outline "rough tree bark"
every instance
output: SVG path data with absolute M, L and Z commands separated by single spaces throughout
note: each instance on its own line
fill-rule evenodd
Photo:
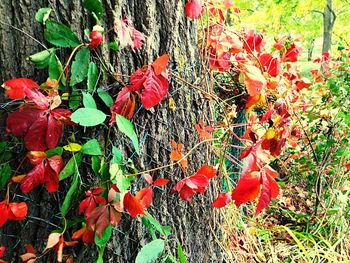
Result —
M 324 25 L 323 34 L 323 41 L 322 52 L 329 52 L 331 49 L 332 39 L 332 35 L 334 24 L 336 19 L 336 15 L 333 9 L 333 4 L 332 0 L 327 0 L 327 4 L 325 8 L 324 7 L 323 18 Z
M 114 66 L 116 72 L 128 75 L 143 65 L 151 62 L 158 56 L 166 52 L 170 55 L 171 64 L 169 68 L 191 82 L 195 81 L 199 73 L 198 55 L 196 46 L 197 34 L 195 23 L 188 20 L 184 13 L 184 1 L 164 0 L 102 0 L 106 12 L 104 28 L 113 28 L 113 12 L 119 17 L 129 16 L 137 29 L 145 34 L 147 38 L 143 49 L 135 53 L 126 50 L 117 54 L 104 52 L 104 58 Z M 25 60 L 27 56 L 43 49 L 40 43 L 48 44 L 42 39 L 43 27 L 33 19 L 39 7 L 51 7 L 54 11 L 52 18 L 70 26 L 83 39 L 83 28 L 92 28 L 93 19 L 88 19 L 82 4 L 82 0 L 69 1 L 63 0 L 39 0 L 35 1 L 21 0 L 2 0 L 0 4 L 0 69 L 1 82 L 14 77 L 31 77 L 41 84 L 48 77 L 42 72 L 37 70 Z M 138 113 L 136 126 L 138 135 L 142 142 L 142 156 L 135 162 L 140 170 L 147 169 L 169 163 L 169 151 L 171 138 L 184 144 L 186 149 L 190 149 L 198 140 L 192 125 L 201 117 L 208 122 L 210 115 L 207 101 L 203 96 L 171 78 L 170 94 L 174 98 L 177 108 L 176 113 L 169 110 L 166 98 L 152 113 L 143 109 Z M 191 203 L 185 203 L 171 193 L 171 184 L 163 191 L 156 191 L 152 214 L 162 223 L 172 226 L 172 238 L 169 242 L 171 251 L 175 254 L 176 242 L 182 244 L 190 262 L 223 262 L 223 254 L 216 241 L 220 236 L 219 230 L 220 216 L 209 207 L 216 193 L 213 186 L 207 191 L 205 196 L 196 197 Z M 29 216 L 25 222 L 7 224 L 0 232 L 1 244 L 11 248 L 7 256 L 14 261 L 18 261 L 18 255 L 24 252 L 23 246 L 27 243 L 31 243 L 41 252 L 45 244 L 45 240 L 50 232 L 57 228 L 52 224 L 59 224 L 60 220 L 58 201 L 63 199 L 69 185 L 62 183 L 57 195 L 48 195 L 44 189 L 39 187 L 23 198 L 20 193 L 15 200 L 25 200 L 30 208 Z M 132 262 L 142 245 L 150 241 L 145 230 L 138 221 L 125 218 L 119 228 L 114 230 L 114 235 L 105 254 L 106 262 Z M 192 153 L 189 159 L 189 172 L 193 173 L 200 165 L 210 160 L 210 153 L 204 145 Z M 96 250 L 84 247 L 78 247 L 70 251 L 82 262 L 95 262 Z M 166 177 L 173 182 L 181 178 L 181 171 L 175 166 L 171 169 L 160 171 L 157 175 Z M 4 137 L 4 121 L 7 112 L 1 111 L 1 137 Z M 114 86 L 115 95 L 121 88 L 120 84 L 108 82 Z M 14 170 L 17 166 L 19 161 L 13 160 L 12 165 Z M 115 38 L 111 32 L 106 38 Z M 66 59 L 69 53 L 61 53 Z M 2 90 L 0 99 L 4 102 Z M 5 192 L 0 192 L 2 200 Z M 187 66 L 180 66 L 185 61 Z

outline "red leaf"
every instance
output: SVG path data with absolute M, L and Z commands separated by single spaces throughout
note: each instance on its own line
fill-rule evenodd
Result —
M 264 45 L 263 36 L 260 34 L 256 33 L 252 30 L 251 30 L 246 33 L 245 34 L 244 48 L 248 53 L 252 53 L 255 51 L 259 53 L 261 53 Z
M 60 138 L 61 137 L 63 132 L 63 128 L 61 123 L 56 121 L 52 115 L 49 115 L 48 117 L 47 130 L 45 138 L 46 138 L 46 147 L 50 149 L 52 149 L 56 147 Z
M 153 181 L 152 177 L 148 174 L 143 174 L 144 179 L 148 182 L 147 183 L 151 185 L 153 182 Z
M 196 192 L 203 194 L 206 188 L 209 184 L 209 182 L 208 178 L 204 175 L 197 175 L 197 174 L 190 177 L 184 178 L 173 187 L 173 191 L 178 191 L 180 195 L 180 199 L 181 198 L 186 201 L 190 201 L 193 196 Z
M 106 200 L 102 197 L 96 195 L 100 194 L 104 189 L 105 188 L 98 188 L 94 189 L 91 189 L 89 190 L 85 193 L 88 197 L 83 200 L 79 205 L 79 213 L 80 213 L 84 212 L 86 217 L 89 217 L 91 213 L 96 207 L 97 204 L 102 204 L 102 205 L 106 204 Z
M 40 109 L 44 109 L 42 110 L 48 109 L 49 105 L 48 98 L 40 92 L 39 91 L 37 88 L 33 88 L 29 89 L 26 89 L 24 90 L 26 95 L 28 99 L 32 100 L 36 106 Z
M 275 112 L 274 108 L 273 108 L 269 106 L 269 108 L 267 112 L 263 115 L 261 119 L 261 123 L 264 123 L 270 120 L 272 116 Z
M 246 65 L 242 70 L 242 72 L 244 76 L 244 81 L 249 95 L 252 96 L 260 95 L 260 93 L 266 86 L 266 80 L 263 76 L 261 72 L 257 67 L 250 65 Z
M 135 198 L 138 203 L 144 208 L 142 209 L 147 209 L 152 203 L 153 196 L 153 192 L 151 187 L 147 187 L 142 189 L 136 194 Z
M 44 181 L 47 191 L 51 193 L 57 191 L 59 186 L 59 178 L 58 173 L 55 172 L 51 167 L 48 162 L 45 165 Z M 59 155 L 58 157 L 60 157 Z
M 88 218 L 87 216 L 87 226 L 91 226 L 95 225 L 96 233 L 98 234 L 99 238 L 101 238 L 103 230 L 109 226 L 110 222 L 109 217 L 110 219 L 109 210 L 109 206 L 107 205 L 103 205 L 105 206 L 96 207 L 89 216 Z
M 143 84 L 144 88 L 141 92 L 140 96 L 142 105 L 147 109 L 149 109 L 153 107 L 159 103 L 165 96 L 167 94 L 168 88 L 168 80 L 162 75 L 156 75 L 151 67 L 149 67 L 145 74 L 145 78 L 146 78 Z
M 32 151 L 43 151 L 47 149 L 56 147 L 59 139 L 62 134 L 62 123 L 69 125 L 74 125 L 74 123 L 70 121 L 69 117 L 71 113 L 69 110 L 59 109 L 52 110 L 52 111 L 27 107 L 25 107 L 10 114 L 7 120 L 6 127 L 6 132 L 15 136 L 24 136 L 24 141 L 28 149 Z
M 233 6 L 234 2 L 233 0 L 223 0 L 223 3 L 226 9 L 229 9 Z
M 31 164 L 36 165 L 42 162 L 46 157 L 46 153 L 42 151 L 32 151 L 28 152 L 26 156 L 29 160 Z
M 76 123 L 72 122 L 70 118 L 70 117 L 72 114 L 73 113 L 69 110 L 60 108 L 56 108 L 56 109 L 50 111 L 51 114 L 57 122 L 61 123 L 65 125 L 76 125 Z
M 41 163 L 37 165 L 29 172 L 27 174 L 21 181 L 20 183 L 21 185 L 20 187 L 23 193 L 27 193 L 33 189 L 35 187 L 44 182 L 44 177 L 45 169 L 44 162 L 41 162 Z
M 217 208 L 221 208 L 225 206 L 231 202 L 232 200 L 231 194 L 229 193 L 221 193 L 217 198 L 212 204 L 213 207 Z
M 213 178 L 216 174 L 217 170 L 211 166 L 209 165 L 204 165 L 197 171 L 196 175 L 202 175 L 209 179 Z
M 210 68 L 214 70 L 219 70 L 220 72 L 224 72 L 228 70 L 231 66 L 231 54 L 232 53 L 228 52 L 217 53 L 215 49 L 212 49 L 209 54 L 209 60 Z
M 279 193 L 279 187 L 273 177 L 264 172 L 261 173 L 262 183 L 262 187 L 260 195 L 260 198 L 256 209 L 255 216 L 259 214 L 261 211 L 269 206 L 271 199 L 277 197 Z
M 37 164 L 21 181 L 21 189 L 24 194 L 30 191 L 35 187 L 41 183 L 45 183 L 46 188 L 48 192 L 53 192 L 57 191 L 59 183 L 59 174 L 63 167 L 63 161 L 61 156 L 56 155 L 47 159 L 43 159 L 41 163 Z
M 5 251 L 6 247 L 5 249 L 5 246 L 0 246 L 0 258 L 4 256 L 3 255 Z
M 12 202 L 14 203 L 9 203 L 7 202 L 9 201 L 5 200 L 1 202 L 0 203 L 0 227 L 2 227 L 8 220 L 12 220 L 16 221 L 23 220 L 27 214 L 28 207 L 27 206 L 25 202 L 18 203 Z
M 128 192 L 127 192 L 124 197 L 123 203 L 124 205 L 124 207 L 132 217 L 136 218 L 139 214 L 145 215 L 145 213 L 142 206 L 133 195 L 132 195 Z
M 296 62 L 298 60 L 298 56 L 301 54 L 302 50 L 302 48 L 297 46 L 293 43 L 292 43 L 286 52 L 286 53 L 283 58 L 283 62 L 284 61 Z
M 158 186 L 162 186 L 166 185 L 169 181 L 169 180 L 164 178 L 160 178 L 156 180 L 155 180 L 153 184 L 153 185 Z
M 29 128 L 35 121 L 41 117 L 44 113 L 42 110 L 26 107 L 25 108 L 21 108 L 15 112 L 11 113 L 7 119 L 6 126 L 6 132 L 15 136 L 24 136 L 27 132 Z
M 49 165 L 53 171 L 57 174 L 59 174 L 63 167 L 63 161 L 61 156 L 56 155 L 54 156 L 53 156 L 47 159 Z
M 26 78 L 19 78 L 15 79 L 12 79 L 7 81 L 3 83 L 2 87 L 5 88 L 5 92 L 11 100 L 12 99 L 22 99 L 26 96 L 25 91 L 26 89 L 30 89 L 34 87 L 39 89 L 40 88 L 38 84 L 31 80 Z
M 134 50 L 134 49 L 138 49 L 142 47 L 143 42 L 145 41 L 145 37 L 142 33 L 135 29 L 133 25 L 131 20 L 127 18 L 124 19 L 115 21 L 115 29 L 117 32 L 119 43 L 120 48 L 123 48 L 129 46 Z
M 180 196 L 180 198 L 186 201 L 190 201 L 194 195 L 195 193 L 195 191 L 191 188 L 186 185 L 184 185 L 179 192 Z
M 233 191 L 232 194 L 232 200 L 234 200 L 236 205 L 238 207 L 242 204 L 253 200 L 256 199 L 260 191 L 260 189 L 261 177 L 259 172 L 254 171 L 254 172 L 249 173 L 244 175 L 240 178 L 236 187 Z
M 72 240 L 75 240 L 82 239 L 85 244 L 94 244 L 94 231 L 92 227 L 83 226 L 82 228 L 76 231 L 72 234 Z
M 143 87 L 143 83 L 145 82 L 146 78 L 145 73 L 146 73 L 148 69 L 148 65 L 144 67 L 139 69 L 133 73 L 130 77 L 130 85 L 126 87 L 131 91 L 136 91 L 136 92 L 140 91 Z
M 40 115 L 30 127 L 24 137 L 24 141 L 26 145 L 26 146 L 29 150 L 44 151 L 47 149 L 46 142 L 46 137 L 48 124 L 48 120 L 47 116 L 43 115 Z
M 203 14 L 204 10 L 204 7 L 201 1 L 202 0 L 189 0 L 185 5 L 185 10 L 187 17 L 191 18 L 192 19 L 196 19 L 200 18 Z
M 135 97 L 130 91 L 128 87 L 124 87 L 119 93 L 110 110 L 112 115 L 111 119 L 109 124 L 112 125 L 116 120 L 116 114 L 118 114 L 130 119 L 133 117 L 135 108 Z
M 264 71 L 269 73 L 270 76 L 274 77 L 278 76 L 282 69 L 282 68 L 277 57 L 273 57 L 272 55 L 268 54 L 262 54 L 259 58 L 261 65 L 262 66 Z
M 168 54 L 163 54 L 163 55 L 156 59 L 152 64 L 152 66 L 156 75 L 160 75 L 164 73 L 166 73 L 166 69 L 169 59 L 169 58 Z
M 103 42 L 103 34 L 102 36 L 101 32 L 97 31 L 91 31 L 91 33 L 89 35 L 90 42 L 88 46 L 89 49 L 94 49 L 101 45 Z
M 26 217 L 28 208 L 26 202 L 16 203 L 12 202 L 14 203 L 9 203 L 9 208 L 11 212 L 10 214 L 9 212 L 9 220 L 16 220 L 14 221 L 22 220 Z

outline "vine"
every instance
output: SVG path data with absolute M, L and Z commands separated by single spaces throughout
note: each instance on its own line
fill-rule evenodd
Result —
M 280 37 L 270 48 L 266 47 L 264 36 L 253 30 L 239 30 L 235 27 L 227 24 L 228 10 L 234 9 L 233 15 L 239 21 L 240 10 L 229 1 L 220 4 L 213 1 L 189 0 L 183 9 L 189 19 L 202 21 L 200 26 L 204 33 L 199 44 L 204 67 L 202 74 L 207 74 L 214 83 L 212 89 L 205 91 L 193 84 L 188 83 L 175 73 L 169 73 L 167 67 L 169 60 L 168 54 L 163 54 L 152 63 L 136 70 L 129 78 L 128 83 L 118 92 L 115 101 L 105 89 L 97 88 L 102 73 L 110 73 L 110 65 L 101 59 L 101 47 L 117 52 L 121 49 L 130 48 L 133 53 L 142 47 L 146 37 L 135 28 L 129 18 L 115 18 L 114 28 L 105 31 L 98 23 L 103 16 L 102 4 L 97 0 L 84 2 L 84 7 L 98 21 L 91 31 L 85 32 L 87 41 L 81 41 L 68 26 L 50 19 L 50 8 L 41 8 L 35 18 L 44 25 L 44 37 L 53 47 L 29 56 L 29 60 L 39 69 L 48 69 L 48 80 L 41 85 L 27 78 L 16 78 L 4 82 L 3 87 L 9 99 L 22 102 L 18 109 L 9 114 L 6 124 L 6 134 L 23 138 L 24 146 L 29 150 L 23 162 L 32 166 L 25 175 L 12 174 L 6 165 L 6 182 L 1 185 L 7 185 L 6 199 L 0 202 L 0 228 L 9 220 L 19 221 L 25 219 L 28 209 L 26 202 L 10 202 L 12 185 L 18 182 L 24 195 L 43 183 L 49 193 L 58 191 L 59 182 L 71 178 L 70 187 L 60 207 L 62 218 L 61 227 L 49 235 L 45 250 L 39 255 L 30 245 L 21 257 L 24 262 L 34 262 L 52 249 L 56 251 L 58 262 L 72 262 L 72 256 L 63 253 L 65 247 L 74 246 L 81 240 L 84 244 L 95 244 L 99 249 L 98 262 L 102 262 L 105 248 L 112 234 L 112 229 L 120 223 L 123 214 L 128 214 L 133 218 L 141 218 L 154 240 L 143 247 L 136 258 L 136 262 L 149 262 L 158 258 L 162 255 L 171 232 L 168 226 L 162 226 L 147 210 L 152 204 L 154 189 L 166 186 L 170 180 L 163 178 L 156 178 L 148 173 L 178 164 L 186 176 L 171 188 L 183 201 L 190 201 L 196 193 L 204 194 L 212 179 L 224 189 L 212 204 L 213 208 L 222 208 L 233 202 L 237 207 L 258 198 L 255 215 L 259 215 L 281 191 L 276 179 L 279 175 L 271 163 L 279 158 L 284 149 L 296 147 L 303 130 L 298 114 L 304 99 L 303 91 L 316 82 L 323 81 L 321 72 L 314 72 L 313 80 L 303 78 L 293 63 L 297 61 L 301 50 L 290 36 Z M 70 143 L 62 147 L 58 145 L 63 134 L 64 126 L 94 127 L 100 125 L 109 131 L 116 125 L 119 132 L 129 138 L 137 154 L 140 154 L 139 141 L 131 121 L 137 104 L 141 103 L 146 110 L 156 110 L 156 106 L 168 95 L 169 77 L 180 81 L 208 97 L 214 107 L 224 107 L 224 113 L 213 123 L 206 125 L 201 118 L 194 128 L 199 136 L 199 143 L 186 153 L 182 144 L 172 141 L 170 157 L 172 164 L 143 171 L 129 171 L 123 155 L 119 148 L 109 144 L 112 158 L 107 158 L 97 139 L 91 139 L 82 144 L 74 136 L 70 136 Z M 210 144 L 213 153 L 218 157 L 216 165 L 203 164 L 194 175 L 187 175 L 187 158 L 200 144 Z M 91 158 L 91 168 L 101 179 L 97 185 L 82 186 L 82 175 L 79 169 L 84 156 Z M 223 79 L 244 86 L 243 94 L 237 94 L 236 104 L 221 98 L 215 87 L 226 88 Z M 82 228 L 72 233 L 70 242 L 64 239 L 71 235 L 64 235 L 73 229 L 69 216 L 73 208 L 84 216 L 78 221 Z M 228 160 L 242 170 L 238 179 L 224 172 L 227 168 L 223 160 Z M 57 55 L 58 48 L 71 48 L 72 52 L 64 66 Z M 132 183 L 139 174 L 148 185 L 132 194 Z M 246 123 L 235 124 L 236 110 L 246 111 Z M 104 35 L 112 30 L 120 42 L 105 43 Z M 96 94 L 110 110 L 110 116 L 97 107 Z M 238 160 L 231 157 L 227 151 L 229 147 L 242 150 Z M 77 207 L 73 207 L 73 201 L 84 188 L 85 195 Z M 174 262 L 174 256 L 169 253 L 163 257 L 164 262 Z M 242 137 L 234 132 L 236 127 L 246 127 Z M 325 55 L 318 62 L 323 63 L 325 72 L 329 56 Z M 179 244 L 177 257 L 181 260 L 186 257 Z M 65 151 L 73 156 L 68 160 L 63 160 L 62 156 Z M 75 88 L 80 85 L 86 87 L 81 93 Z M 81 94 L 83 108 L 78 105 Z M 6 248 L 0 247 L 0 257 Z M 235 139 L 240 145 L 230 143 Z M 109 127 L 104 124 L 108 117 Z M 316 159 L 316 154 L 310 144 Z

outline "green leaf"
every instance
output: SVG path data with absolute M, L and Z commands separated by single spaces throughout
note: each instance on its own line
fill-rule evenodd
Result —
M 77 53 L 75 57 L 75 59 L 72 64 L 71 71 L 70 86 L 73 86 L 83 81 L 87 76 L 89 68 L 90 56 L 90 51 L 87 46 L 83 46 Z
M 53 149 L 50 149 L 45 152 L 47 156 L 47 158 L 49 158 L 53 156 L 57 155 L 61 156 L 63 152 L 63 148 L 61 147 L 57 147 Z
M 178 254 L 179 262 L 182 263 L 187 263 L 186 257 L 184 253 L 180 244 L 178 244 L 177 252 Z
M 142 217 L 142 223 L 149 231 L 153 240 L 157 239 L 156 232 L 154 228 L 147 218 L 146 217 Z
M 123 163 L 123 156 L 121 152 L 118 147 L 113 146 L 112 149 L 113 156 L 112 161 L 112 163 L 117 163 L 115 164 L 122 165 Z
M 91 62 L 89 64 L 87 78 L 87 90 L 90 92 L 92 92 L 95 88 L 98 78 L 98 69 L 95 63 Z
M 73 196 L 77 191 L 80 181 L 77 168 L 76 167 L 74 174 L 73 180 L 69 190 L 68 191 L 61 207 L 61 213 L 64 218 L 69 209 Z
M 102 233 L 101 239 L 99 238 L 97 233 L 95 233 L 94 240 L 96 245 L 100 248 L 101 248 L 107 244 L 110 238 L 112 233 L 112 229 L 113 229 L 111 224 L 109 224 L 107 228 L 106 227 Z
M 92 15 L 95 15 L 100 20 L 104 13 L 104 9 L 100 1 L 98 0 L 85 0 L 83 3 L 84 8 Z
M 91 166 L 93 171 L 96 176 L 98 176 L 100 172 L 101 165 L 101 161 L 99 157 L 94 155 L 92 156 L 91 157 Z
M 170 226 L 163 226 L 150 214 L 146 211 L 145 210 L 146 216 L 142 217 L 146 219 L 147 219 L 159 233 L 167 237 L 171 234 L 171 230 Z
M 109 46 L 112 50 L 117 52 L 118 50 L 119 52 L 119 44 L 116 42 L 111 42 L 110 41 Z
M 69 108 L 73 110 L 74 110 L 79 107 L 80 97 L 80 96 L 78 91 L 73 89 L 73 90 L 69 98 Z
M 165 258 L 164 262 L 169 263 L 178 263 L 174 258 L 173 256 L 169 255 L 168 255 L 166 259 Z
M 73 47 L 79 46 L 80 42 L 77 36 L 72 32 L 70 28 L 63 24 L 59 22 L 49 20 L 49 21 L 46 22 L 46 27 L 44 31 L 44 36 L 47 41 L 54 45 L 61 47 Z
M 98 95 L 105 104 L 106 106 L 110 108 L 113 104 L 113 98 L 109 95 L 110 94 L 101 88 L 100 87 L 97 91 Z
M 0 144 L 0 163 L 3 163 L 9 161 L 12 157 L 12 152 L 10 151 L 10 147 L 9 143 L 5 141 L 1 141 Z
M 50 55 L 48 67 L 48 70 L 49 78 L 53 80 L 54 79 L 58 80 L 63 70 L 62 67 L 61 63 L 59 61 L 56 56 L 56 51 L 54 48 Z M 65 85 L 65 77 L 63 74 L 62 81 Z
M 103 259 L 104 251 L 106 246 L 107 245 L 103 246 L 99 249 L 99 253 L 98 258 L 96 262 L 97 263 L 104 263 Z
M 162 253 L 164 249 L 164 240 L 160 239 L 157 239 L 145 245 L 137 255 L 135 263 L 154 263 L 159 258 Z
M 3 189 L 6 185 L 9 180 L 10 180 L 12 172 L 10 165 L 7 163 L 0 165 L 0 189 Z
M 82 126 L 84 126 L 89 127 L 98 125 L 103 123 L 104 122 L 106 118 L 106 114 L 105 114 L 101 111 L 97 109 L 87 108 L 80 108 L 71 115 L 71 120 L 76 123 L 78 123 Z
M 44 50 L 34 54 L 30 55 L 27 59 L 28 60 L 34 64 L 36 68 L 41 69 L 45 68 L 49 65 L 50 61 L 51 54 L 56 51 L 54 50 L 56 49 L 52 48 L 50 49 Z
M 99 143 L 96 139 L 91 139 L 83 145 L 82 150 L 81 150 L 83 154 L 92 155 L 102 155 L 102 152 Z
M 95 101 L 93 97 L 90 93 L 85 92 L 81 93 L 83 94 L 83 104 L 85 108 L 90 108 L 97 109 L 97 107 Z
M 118 129 L 128 137 L 130 138 L 132 142 L 137 153 L 138 154 L 140 154 L 140 151 L 138 139 L 136 133 L 135 133 L 133 124 L 127 119 L 124 117 L 118 114 L 116 114 L 116 123 L 118 127 Z
M 123 171 L 119 165 L 111 162 L 109 170 L 110 176 L 110 180 L 117 185 L 118 189 L 122 192 L 123 192 L 127 191 L 130 187 L 131 182 L 133 179 L 133 177 L 125 177 Z
M 51 8 L 40 8 L 35 15 L 35 18 L 37 22 L 45 24 L 46 21 L 49 17 L 52 10 Z
M 59 175 L 59 180 L 63 180 L 69 177 L 74 174 L 74 173 L 78 168 L 81 163 L 82 159 L 82 154 L 80 153 L 73 155 L 69 161 L 67 163 Z

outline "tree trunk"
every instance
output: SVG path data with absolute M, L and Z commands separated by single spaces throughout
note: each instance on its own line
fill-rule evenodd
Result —
M 323 41 L 322 52 L 328 52 L 331 50 L 332 40 L 332 36 L 333 28 L 336 18 L 336 16 L 333 9 L 332 0 L 327 0 L 327 4 L 324 10 L 323 15 L 324 26 L 323 35 Z
M 127 16 L 134 22 L 135 28 L 146 35 L 145 46 L 135 53 L 126 50 L 116 53 L 103 52 L 105 60 L 113 65 L 116 72 L 129 75 L 139 67 L 150 63 L 158 56 L 167 52 L 170 58 L 170 70 L 190 82 L 194 82 L 200 74 L 198 59 L 196 22 L 189 21 L 184 14 L 184 1 L 162 0 L 102 0 L 106 15 L 104 28 L 109 29 L 113 27 L 113 13 L 120 18 Z M 51 7 L 54 11 L 50 17 L 67 25 L 83 40 L 83 28 L 92 28 L 94 19 L 89 19 L 82 5 L 82 0 L 70 1 L 57 0 L 19 1 L 2 0 L 0 4 L 1 29 L 0 34 L 0 74 L 1 82 L 17 77 L 29 77 L 42 84 L 47 77 L 43 71 L 38 71 L 26 60 L 27 56 L 43 49 L 42 45 L 51 46 L 43 41 L 43 27 L 33 19 L 37 10 L 42 7 Z M 176 256 L 177 242 L 181 243 L 189 262 L 223 262 L 223 253 L 216 242 L 220 237 L 220 216 L 210 205 L 217 193 L 213 184 L 203 196 L 196 197 L 189 203 L 179 200 L 178 195 L 171 193 L 171 187 L 183 176 L 180 168 L 175 166 L 170 169 L 164 169 L 157 172 L 157 176 L 167 178 L 171 182 L 164 191 L 155 190 L 155 197 L 151 212 L 161 223 L 172 226 L 172 234 L 168 242 L 170 252 Z M 199 93 L 170 76 L 170 96 L 176 101 L 176 112 L 169 110 L 167 98 L 155 107 L 155 113 L 141 109 L 135 117 L 135 127 L 141 143 L 142 155 L 134 161 L 139 170 L 154 168 L 169 163 L 170 143 L 171 139 L 184 144 L 185 150 L 189 150 L 199 141 L 193 126 L 202 117 L 207 124 L 211 119 L 208 100 Z M 0 233 L 0 243 L 8 248 L 6 257 L 12 261 L 18 261 L 18 255 L 24 253 L 24 244 L 31 243 L 40 253 L 45 246 L 47 238 L 51 231 L 56 229 L 62 219 L 59 212 L 58 201 L 63 199 L 70 184 L 62 182 L 58 194 L 47 194 L 44 188 L 38 187 L 25 197 L 21 194 L 11 196 L 17 201 L 26 201 L 29 207 L 28 218 L 22 222 L 8 222 Z M 105 252 L 106 262 L 133 262 L 140 248 L 151 240 L 141 223 L 123 216 L 121 225 L 114 230 L 113 236 Z M 194 151 L 189 158 L 189 175 L 203 164 L 210 161 L 211 157 L 208 146 L 201 146 Z M 81 246 L 65 250 L 75 256 L 77 262 L 94 262 L 97 256 L 95 249 Z M 14 171 L 25 152 L 21 147 L 15 150 L 22 153 L 11 162 Z M 114 97 L 123 86 L 109 81 L 104 84 L 114 86 Z M 3 138 L 5 114 L 1 111 L 1 134 Z M 62 52 L 62 61 L 66 62 L 68 53 Z M 114 37 L 112 33 L 105 37 L 112 42 Z M 4 199 L 5 192 L 1 191 L 0 201 Z M 4 102 L 2 88 L 0 100 Z M 66 140 L 62 140 L 61 145 L 66 144 Z M 184 60 L 186 65 L 182 66 Z
M 307 60 L 310 61 L 312 60 L 313 52 L 315 44 L 315 39 L 312 39 L 310 42 L 310 47 L 308 49 L 308 55 Z

